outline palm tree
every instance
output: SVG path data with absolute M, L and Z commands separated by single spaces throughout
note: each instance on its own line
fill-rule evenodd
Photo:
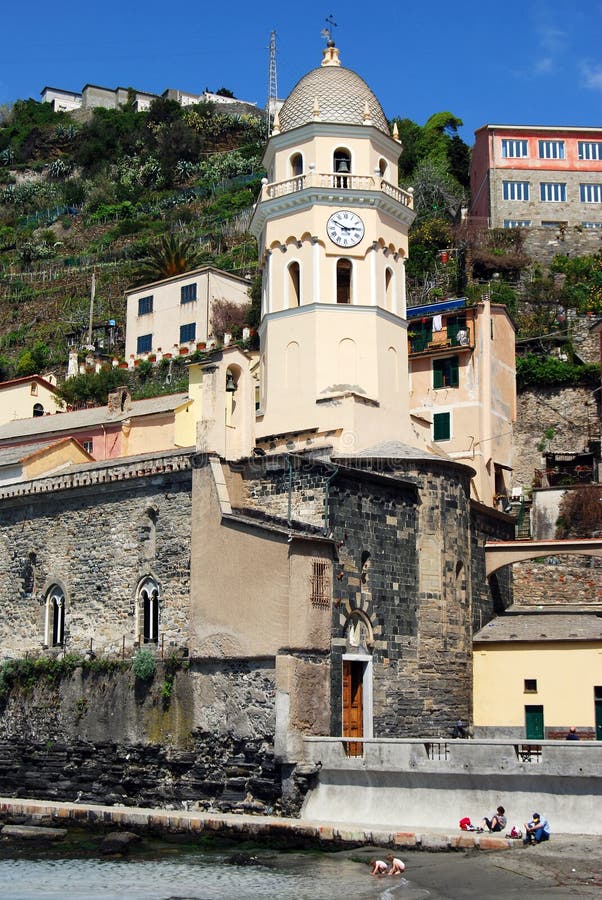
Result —
M 180 237 L 171 233 L 162 237 L 157 244 L 149 248 L 147 257 L 141 261 L 141 267 L 139 271 L 139 283 L 159 280 L 184 273 L 194 268 L 199 264 L 200 251 L 194 236 Z

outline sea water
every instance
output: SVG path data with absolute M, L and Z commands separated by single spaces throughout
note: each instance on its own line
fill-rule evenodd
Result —
M 0 861 L 0 897 L 12 900 L 37 900 L 41 898 L 69 898 L 73 900 L 192 900 L 293 900 L 370 900 L 368 898 L 422 900 L 429 894 L 404 877 L 372 878 L 366 863 L 355 861 L 347 854 L 284 852 L 260 850 L 244 858 L 246 865 L 232 863 L 232 854 L 186 848 L 168 847 L 163 850 L 124 858 L 73 858 L 49 855 L 33 856 L 12 855 L 4 847 Z

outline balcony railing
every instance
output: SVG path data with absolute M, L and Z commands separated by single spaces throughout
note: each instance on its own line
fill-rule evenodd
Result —
M 465 326 L 464 328 L 451 331 L 444 328 L 441 332 L 422 332 L 409 337 L 409 341 L 410 353 L 418 353 L 433 352 L 444 349 L 453 348 L 473 348 L 470 326 Z
M 413 194 L 403 190 L 379 177 L 346 174 L 340 173 L 323 173 L 309 172 L 278 182 L 263 184 L 261 201 L 277 198 L 309 188 L 322 188 L 330 190 L 380 191 L 408 208 L 413 209 Z

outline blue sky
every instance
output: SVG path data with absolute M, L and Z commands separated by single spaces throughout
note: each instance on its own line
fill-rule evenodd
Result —
M 265 104 L 268 87 L 268 50 L 270 31 L 277 31 L 278 94 L 285 96 L 304 73 L 319 64 L 324 43 L 320 33 L 329 14 L 338 25 L 333 31 L 343 64 L 361 74 L 379 98 L 388 117 L 401 116 L 423 125 L 432 113 L 447 110 L 465 122 L 459 133 L 471 145 L 475 128 L 488 123 L 602 126 L 602 0 L 506 0 L 496 4 L 471 0 L 389 3 L 345 2 L 262 3 L 231 0 L 222 4 L 182 0 L 174 5 L 154 0 L 86 4 L 69 0 L 54 5 L 35 0 L 22 7 L 13 0 L 3 8 L 0 65 L 0 104 L 38 95 L 45 85 L 79 91 L 86 82 L 110 86 L 130 86 L 160 94 L 167 86 L 193 92 L 225 86 L 242 99 Z

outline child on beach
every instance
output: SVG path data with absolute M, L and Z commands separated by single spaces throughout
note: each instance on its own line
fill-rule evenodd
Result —
M 385 875 L 387 870 L 387 864 L 381 860 L 372 859 L 368 862 L 372 867 L 371 875 L 378 876 Z
M 405 870 L 405 865 L 400 859 L 395 857 L 391 854 L 388 854 L 386 858 L 390 865 L 390 869 L 387 875 L 398 875 L 402 874 Z

